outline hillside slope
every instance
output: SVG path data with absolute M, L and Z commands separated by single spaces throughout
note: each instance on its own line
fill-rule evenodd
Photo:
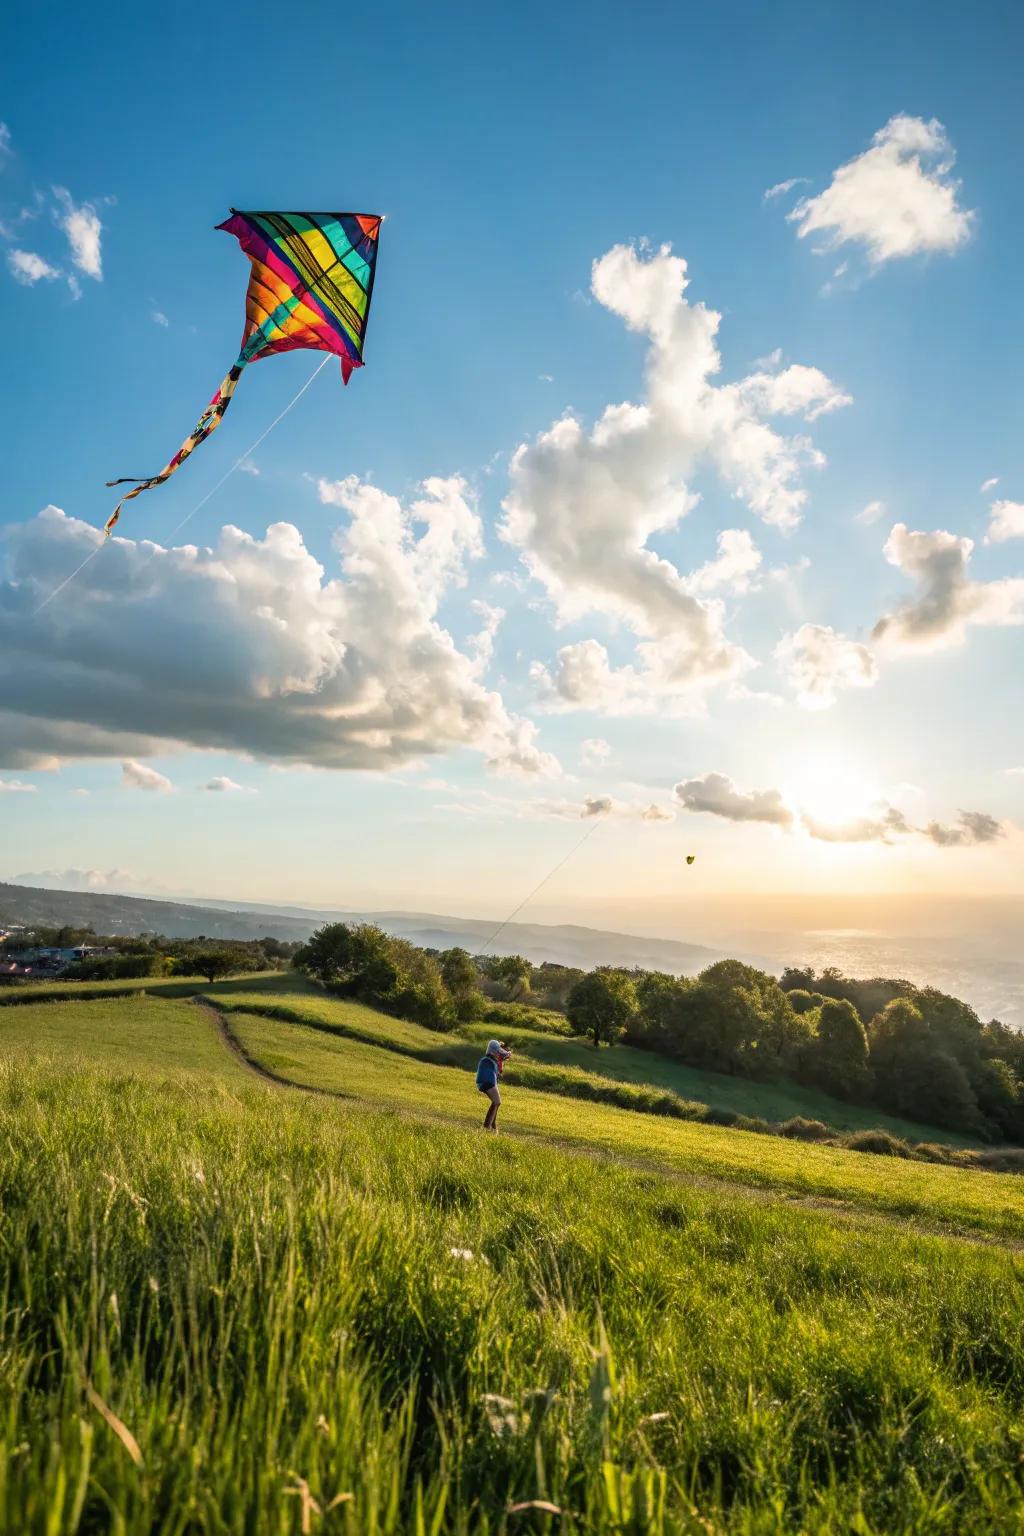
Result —
M 2 1205 L 0 1352 L 7 1476 L 0 1482 L 0 1528 L 28 1532 L 268 1531 L 325 1536 L 588 1531 L 605 1536 L 1001 1532 L 1014 1528 L 1022 1499 L 1024 1363 L 1014 1227 L 1024 1219 L 1017 1181 L 794 1145 L 720 1129 L 665 1123 L 666 1142 L 637 1138 L 624 1163 L 624 1124 L 651 1120 L 598 1106 L 560 1126 L 535 1121 L 550 1096 L 510 1090 L 505 1113 L 530 1135 L 489 1137 L 460 1123 L 479 1107 L 467 1072 L 403 1060 L 390 1050 L 256 1015 L 230 1015 L 248 1053 L 352 1098 L 264 1083 L 226 1048 L 208 1007 L 164 995 L 0 1009 L 0 1198 Z M 837 1204 L 790 1196 L 827 1168 Z M 793 1158 L 784 1170 L 763 1162 L 765 1146 Z M 413 1066 L 435 1084 L 428 1106 Z M 952 1221 L 965 1235 L 923 1235 Z

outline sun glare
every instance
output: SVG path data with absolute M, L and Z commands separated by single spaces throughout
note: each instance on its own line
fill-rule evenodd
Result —
M 813 756 L 802 762 L 788 779 L 786 798 L 795 811 L 806 813 L 816 821 L 830 825 L 842 825 L 867 814 L 880 797 L 878 787 L 860 763 L 835 751 Z

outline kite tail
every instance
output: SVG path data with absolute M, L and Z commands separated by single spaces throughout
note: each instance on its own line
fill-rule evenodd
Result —
M 124 495 L 104 526 L 104 533 L 109 537 L 118 521 L 123 505 L 144 491 L 161 484 L 169 478 L 190 455 L 219 425 L 230 402 L 243 368 L 248 360 L 243 354 L 234 364 L 214 395 L 192 432 L 173 457 L 159 474 L 148 478 L 124 477 L 107 482 L 108 487 L 128 483 L 136 487 Z

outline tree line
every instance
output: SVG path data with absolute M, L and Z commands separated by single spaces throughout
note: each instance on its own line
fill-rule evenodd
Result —
M 0 952 L 10 959 L 25 957 L 40 949 L 87 949 L 96 951 L 61 969 L 62 981 L 96 981 L 142 979 L 169 976 L 204 976 L 210 983 L 227 975 L 270 970 L 289 963 L 300 945 L 269 936 L 256 940 L 224 940 L 201 935 L 188 939 L 175 939 L 156 934 L 134 936 L 97 934 L 91 927 L 38 925 L 0 938 Z
M 939 990 L 892 978 L 848 979 L 837 969 L 789 968 L 779 978 L 735 960 L 718 961 L 691 978 L 620 967 L 579 968 L 549 963 L 534 966 L 521 955 L 473 956 L 460 946 L 442 951 L 421 948 L 369 924 L 328 923 L 301 946 L 269 937 L 254 941 L 96 935 L 90 928 L 35 928 L 0 941 L 8 956 L 31 947 L 68 948 L 85 945 L 101 950 L 62 972 L 66 979 L 101 980 L 170 975 L 203 975 L 210 983 L 227 975 L 292 965 L 331 989 L 439 1031 L 479 1019 L 501 1026 L 543 1026 L 557 1014 L 559 1027 L 602 1046 L 624 1043 L 663 1054 L 693 1067 L 760 1080 L 784 1078 L 819 1087 L 835 1097 L 983 1138 L 1024 1142 L 1024 1035 L 995 1020 L 983 1024 L 971 1006 Z
M 918 1121 L 987 1138 L 1024 1141 L 1024 1037 L 997 1021 L 983 1023 L 969 1005 L 934 988 L 883 978 L 855 981 L 832 967 L 818 975 L 807 969 L 788 969 L 780 979 L 734 959 L 716 962 L 691 979 L 636 968 L 533 966 L 521 956 L 473 957 L 462 948 L 430 952 L 369 925 L 325 924 L 294 957 L 294 965 L 334 989 L 438 1030 L 487 1015 L 489 1002 L 515 1003 L 514 1022 L 529 1023 L 528 1003 L 564 1012 L 567 1029 L 600 1047 L 622 1041 L 702 1069 L 760 1080 L 786 1078 L 819 1087 L 836 1098 L 884 1109 Z

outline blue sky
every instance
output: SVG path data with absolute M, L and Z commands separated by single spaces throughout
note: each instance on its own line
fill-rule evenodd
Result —
M 1024 21 L 1018 7 L 673 6 L 587 7 L 384 7 L 358 21 L 314 5 L 298 27 L 267 6 L 226 4 L 197 19 L 116 6 L 101 20 L 59 5 L 24 29 L 2 93 L 0 305 L 8 361 L 0 385 L 8 430 L 0 551 L 0 640 L 11 663 L 0 692 L 1 876 L 77 868 L 116 886 L 265 899 L 504 911 L 597 821 L 548 898 L 563 916 L 693 900 L 681 854 L 697 849 L 701 891 L 1018 891 L 1024 730 L 1019 712 L 1024 511 L 1019 65 Z M 171 532 L 293 397 L 319 359 L 296 353 L 247 370 L 223 428 L 169 484 L 128 505 L 113 543 L 41 614 L 34 608 L 92 548 L 89 535 L 41 508 L 99 527 L 113 506 L 106 479 L 158 470 L 184 436 L 236 353 L 247 265 L 233 240 L 212 230 L 230 207 L 358 208 L 387 213 L 364 369 L 345 391 L 331 364 L 255 455 L 175 537 Z M 589 438 L 607 406 L 652 408 L 647 363 L 662 355 L 674 379 L 658 418 L 609 446 Z M 448 542 L 443 573 L 431 566 L 408 511 L 431 476 L 445 481 L 431 528 Z M 692 399 L 679 382 L 705 342 L 721 356 Z M 186 541 L 218 556 L 154 556 L 136 540 Z M 724 530 L 739 535 L 733 572 L 708 573 Z M 578 444 L 537 445 L 568 412 L 580 424 Z M 353 710 L 374 718 L 358 753 L 324 744 L 351 737 Z M 773 474 L 785 455 L 784 492 L 807 495 L 787 524 Z M 651 511 L 663 491 L 695 502 L 683 516 Z M 581 687 L 578 668 L 603 653 L 605 673 Z M 262 542 L 275 522 L 297 529 L 293 542 Z M 336 591 L 305 585 L 317 560 Z M 222 544 L 226 524 L 259 542 Z M 784 449 L 750 445 L 763 426 Z M 374 536 L 370 585 L 358 574 Z M 699 304 L 722 317 L 708 334 Z

